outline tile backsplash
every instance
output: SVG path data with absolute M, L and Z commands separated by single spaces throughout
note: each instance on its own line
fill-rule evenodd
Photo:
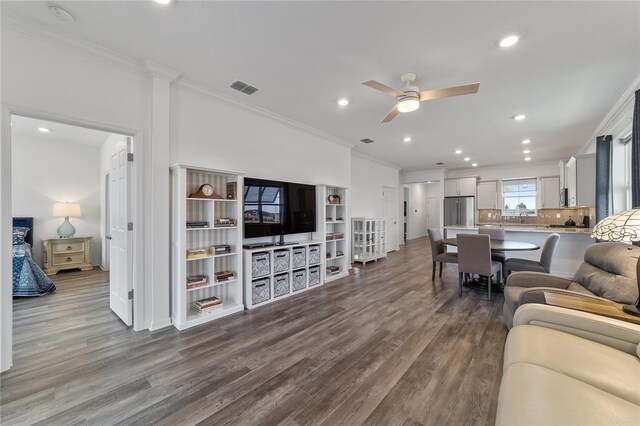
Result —
M 590 224 L 592 228 L 595 224 L 595 207 L 578 207 L 576 208 L 548 209 L 541 209 L 537 210 L 537 216 L 525 216 L 521 217 L 515 216 L 501 216 L 501 210 L 487 209 L 482 209 L 478 210 L 479 214 L 478 223 L 508 223 L 515 224 L 519 223 L 535 225 L 563 225 L 570 217 L 575 221 L 577 225 L 581 225 L 584 215 L 589 216 Z

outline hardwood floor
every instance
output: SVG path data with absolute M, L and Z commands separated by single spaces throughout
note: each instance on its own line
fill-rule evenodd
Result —
M 458 296 L 456 266 L 446 266 L 442 279 L 431 280 L 431 261 L 427 239 L 409 241 L 399 252 L 389 254 L 388 259 L 356 267 L 351 276 L 312 291 L 183 332 L 170 327 L 154 333 L 129 331 L 109 309 L 108 276 L 102 271 L 64 273 L 54 277 L 59 291 L 47 297 L 14 300 L 14 367 L 1 375 L 1 424 L 101 424 L 306 425 L 431 425 L 494 424 L 506 329 L 501 320 L 502 295 L 495 295 L 491 302 L 485 300 L 486 294 L 469 290 Z

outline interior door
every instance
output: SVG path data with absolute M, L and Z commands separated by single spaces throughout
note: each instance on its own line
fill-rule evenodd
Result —
M 122 320 L 126 325 L 131 326 L 133 317 L 132 301 L 129 297 L 129 292 L 132 288 L 132 281 L 130 280 L 128 251 L 129 247 L 128 216 L 128 193 L 127 189 L 128 175 L 128 146 L 122 146 L 111 156 L 109 178 L 109 219 L 109 235 L 105 238 L 109 239 L 110 263 L 110 307 Z
M 439 228 L 439 222 L 437 214 L 437 204 L 435 198 L 427 198 L 427 229 L 432 228 Z M 426 229 L 425 232 L 426 235 Z
M 398 243 L 398 213 L 399 207 L 397 201 L 395 188 L 387 187 L 383 187 L 384 210 L 384 214 L 387 219 L 386 242 L 386 248 L 387 252 L 391 251 L 395 251 Z

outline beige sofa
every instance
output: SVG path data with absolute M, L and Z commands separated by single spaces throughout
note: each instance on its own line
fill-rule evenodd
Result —
M 584 262 L 579 268 L 572 279 L 565 278 L 537 272 L 517 272 L 510 275 L 507 280 L 504 290 L 504 298 L 503 315 L 505 324 L 511 329 L 513 315 L 518 307 L 525 303 L 545 303 L 540 299 L 542 295 L 541 288 L 550 288 L 611 300 L 618 303 L 636 305 L 639 296 L 636 275 L 636 268 L 640 252 L 640 248 L 628 244 L 613 242 L 615 243 L 597 243 L 588 247 L 584 256 Z
M 526 304 L 517 309 L 513 321 L 514 326 L 508 335 L 505 347 L 503 373 L 498 402 L 496 425 L 640 425 L 640 326 L 592 314 L 550 306 L 534 304 Z

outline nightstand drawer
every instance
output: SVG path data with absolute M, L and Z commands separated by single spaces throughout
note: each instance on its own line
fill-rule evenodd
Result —
M 61 242 L 53 244 L 53 254 L 67 253 L 80 252 L 84 252 L 84 248 L 85 242 L 71 242 L 67 243 Z
M 80 263 L 84 263 L 85 261 L 84 253 L 70 253 L 68 254 L 61 254 L 53 256 L 53 266 L 66 265 Z

